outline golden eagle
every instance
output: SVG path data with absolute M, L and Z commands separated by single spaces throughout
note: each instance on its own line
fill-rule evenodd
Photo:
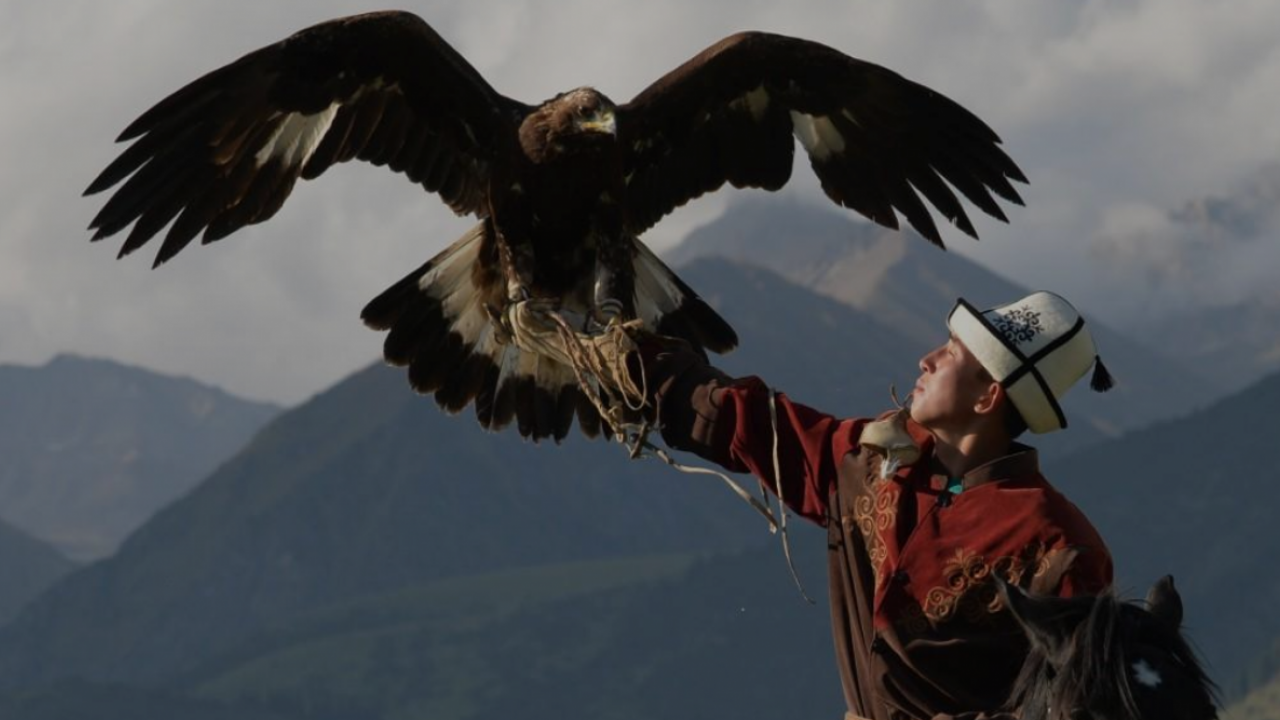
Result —
M 389 167 L 438 195 L 456 212 L 480 219 L 474 229 L 369 303 L 361 315 L 368 326 L 388 331 L 383 352 L 388 363 L 407 366 L 411 385 L 454 413 L 474 401 L 480 424 L 494 430 L 515 422 L 524 437 L 562 439 L 577 418 L 587 435 L 597 434 L 602 421 L 566 366 L 515 347 L 496 320 L 512 302 L 532 297 L 601 322 L 640 317 L 649 327 L 716 352 L 729 351 L 738 341 L 731 327 L 639 241 L 640 235 L 677 207 L 724 184 L 778 190 L 790 177 L 797 137 L 830 199 L 890 228 L 898 228 L 897 211 L 925 238 L 943 245 L 924 198 L 964 233 L 977 236 L 953 188 L 981 210 L 1004 221 L 994 195 L 1022 204 L 1010 181 L 1026 182 L 989 127 L 956 103 L 883 67 L 857 60 L 815 42 L 759 32 L 737 33 L 709 47 L 620 106 L 592 88 L 578 88 L 533 107 L 501 95 L 423 20 L 405 12 L 378 12 L 322 22 L 209 73 L 167 97 L 130 124 L 118 141 L 134 141 L 88 187 L 89 195 L 122 183 L 89 226 L 97 241 L 132 226 L 119 255 L 132 253 L 169 225 L 154 262 L 158 267 L 200 235 L 205 244 L 274 215 L 300 178 L 316 178 L 336 163 L 356 159 Z

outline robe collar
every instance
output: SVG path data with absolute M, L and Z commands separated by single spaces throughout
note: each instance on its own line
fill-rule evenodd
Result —
M 962 488 L 966 490 L 990 482 L 1039 474 L 1038 452 L 1035 448 L 1015 442 L 1011 445 L 1009 454 L 994 459 L 969 471 L 962 476 Z
M 961 478 L 962 489 L 967 490 L 990 482 L 1039 474 L 1040 470 L 1037 450 L 1033 447 L 1014 441 L 1011 445 L 1007 454 L 993 459 L 968 471 Z M 934 438 L 927 430 L 913 421 L 908 421 L 906 427 L 914 442 L 920 447 L 923 457 L 927 459 L 930 473 L 936 478 L 941 476 L 941 480 L 932 483 L 940 488 L 947 487 L 948 474 L 934 453 Z

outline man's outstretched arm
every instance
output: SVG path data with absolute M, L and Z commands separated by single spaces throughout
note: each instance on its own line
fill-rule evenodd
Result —
M 828 498 L 841 458 L 852 450 L 864 421 L 840 420 L 788 399 L 785 395 L 775 394 L 757 377 L 734 379 L 713 367 L 687 345 L 642 334 L 638 336 L 640 349 L 627 358 L 632 381 L 647 389 L 647 398 L 664 441 L 673 448 L 692 452 L 734 472 L 751 472 L 775 493 L 775 427 L 783 500 L 798 514 L 818 523 L 825 523 Z

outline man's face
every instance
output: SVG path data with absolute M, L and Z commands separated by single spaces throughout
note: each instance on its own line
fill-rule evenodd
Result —
M 926 354 L 919 362 L 921 374 L 912 392 L 911 418 L 932 431 L 967 427 L 977 414 L 976 407 L 981 399 L 990 389 L 992 382 L 983 371 L 980 363 L 953 334 L 945 344 Z

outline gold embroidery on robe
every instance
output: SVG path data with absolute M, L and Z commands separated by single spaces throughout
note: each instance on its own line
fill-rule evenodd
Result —
M 989 562 L 984 556 L 966 548 L 957 549 L 954 556 L 945 563 L 943 570 L 943 584 L 929 589 L 923 596 L 920 603 L 912 602 L 905 605 L 898 621 L 903 630 L 912 634 L 919 634 L 927 630 L 958 618 L 972 624 L 990 621 L 1003 607 L 993 578 L 997 576 L 1012 584 L 1026 586 L 1031 578 L 1040 577 L 1049 569 L 1052 557 L 1063 550 L 1048 550 L 1043 543 L 1032 543 L 1016 556 L 1000 556 Z
M 896 484 L 880 478 L 872 483 L 872 495 L 859 495 L 854 502 L 854 517 L 866 542 L 874 576 L 875 586 L 879 590 L 883 579 L 882 567 L 888 556 L 887 547 L 882 535 L 891 531 L 896 522 L 899 491 Z

